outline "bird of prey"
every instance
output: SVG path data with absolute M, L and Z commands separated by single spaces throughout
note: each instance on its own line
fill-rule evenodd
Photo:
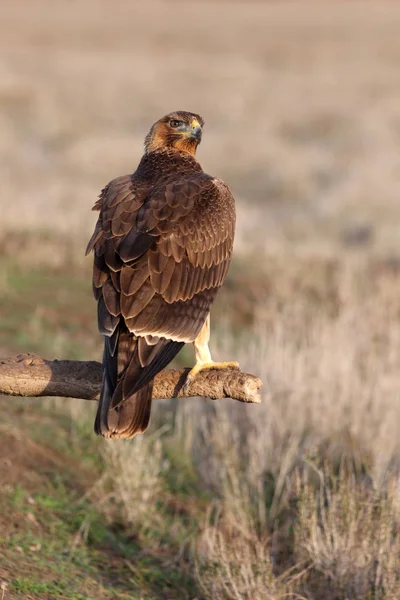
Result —
M 93 292 L 98 304 L 98 325 L 104 341 L 102 389 L 95 422 L 95 433 L 108 438 L 130 438 L 146 429 L 150 418 L 153 379 L 176 355 L 185 343 L 194 343 L 196 364 L 187 377 L 190 381 L 201 369 L 212 368 L 238 367 L 237 362 L 213 363 L 208 345 L 210 334 L 210 307 L 227 273 L 231 258 L 235 224 L 235 203 L 229 188 L 224 182 L 205 173 L 194 155 L 201 140 L 204 121 L 199 115 L 177 110 L 154 123 L 146 137 L 144 154 L 135 172 L 112 180 L 102 191 L 93 209 L 100 211 L 95 230 L 88 244 L 86 252 L 94 251 Z

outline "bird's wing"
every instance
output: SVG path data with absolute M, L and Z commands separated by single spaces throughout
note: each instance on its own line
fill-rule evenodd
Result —
M 163 337 L 177 341 L 192 341 L 202 327 L 217 290 L 221 285 L 228 269 L 232 251 L 235 221 L 234 200 L 228 187 L 221 181 L 201 172 L 182 176 L 175 181 L 152 186 L 137 183 L 132 175 L 121 177 L 111 182 L 103 191 L 95 207 L 100 209 L 99 220 L 86 252 L 94 249 L 93 289 L 98 302 L 99 328 L 104 335 L 111 336 L 122 316 L 129 330 L 139 336 Z

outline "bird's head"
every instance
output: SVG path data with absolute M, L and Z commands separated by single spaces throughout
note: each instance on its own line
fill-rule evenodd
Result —
M 203 119 L 198 115 L 193 113 L 182 111 L 177 111 L 164 116 L 153 125 L 145 139 L 145 148 L 146 152 L 150 152 L 169 148 L 188 152 L 194 155 L 201 140 L 202 130 L 204 123 Z

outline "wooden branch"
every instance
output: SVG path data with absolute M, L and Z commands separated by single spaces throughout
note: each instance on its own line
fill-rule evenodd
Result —
M 50 396 L 77 398 L 91 400 L 98 400 L 100 391 L 103 367 L 100 362 L 61 360 L 48 361 L 34 354 L 23 354 L 15 357 L 0 359 L 0 395 L 31 397 Z M 183 394 L 182 389 L 189 369 L 177 370 L 164 370 L 156 376 L 153 393 L 153 398 L 158 399 L 165 398 L 201 396 L 213 399 L 232 398 L 242 402 L 251 403 L 261 403 L 259 392 L 263 382 L 254 375 L 244 373 L 235 369 L 229 368 L 201 371 Z

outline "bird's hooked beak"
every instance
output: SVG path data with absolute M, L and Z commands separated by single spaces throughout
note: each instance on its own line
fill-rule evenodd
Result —
M 190 136 L 197 140 L 199 142 L 201 141 L 202 129 L 201 125 L 200 124 L 197 119 L 193 119 L 191 123 L 188 127 L 188 132 Z

